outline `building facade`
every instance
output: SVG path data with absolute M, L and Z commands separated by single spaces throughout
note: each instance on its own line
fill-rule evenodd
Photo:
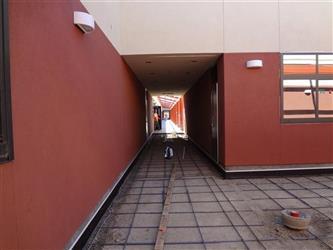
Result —
M 276 171 L 291 169 L 331 169 L 333 161 L 333 56 L 332 1 L 140 1 L 2 1 L 1 12 L 1 127 L 0 204 L 0 248 L 7 249 L 29 248 L 39 249 L 72 247 L 147 141 L 152 130 L 151 117 L 151 95 L 171 94 L 184 96 L 170 113 L 181 126 L 186 124 L 188 135 L 226 173 L 248 173 L 261 170 Z M 96 19 L 96 28 L 91 34 L 83 34 L 73 23 L 73 11 L 89 12 Z M 245 63 L 252 60 L 261 60 L 262 67 L 248 68 Z M 185 110 L 186 122 L 179 113 Z

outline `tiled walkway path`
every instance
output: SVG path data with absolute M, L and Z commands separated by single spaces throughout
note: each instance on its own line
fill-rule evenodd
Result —
M 166 192 L 171 171 L 175 166 L 176 176 L 175 184 L 172 190 L 172 199 L 171 206 L 165 239 L 164 249 L 195 250 L 204 249 L 208 250 L 239 249 L 310 249 L 333 249 L 333 175 L 284 178 L 241 179 L 229 180 L 223 179 L 203 155 L 198 152 L 191 144 L 181 139 L 176 139 L 171 142 L 164 142 L 161 136 L 155 136 L 136 164 L 135 168 L 127 179 L 120 192 L 102 219 L 85 247 L 89 249 L 143 250 L 154 249 Z M 297 209 L 311 213 L 313 218 L 310 228 L 305 231 L 294 231 L 282 226 L 279 215 L 282 208 Z M 163 150 L 167 144 L 172 144 L 176 152 L 175 157 L 171 160 L 163 160 Z

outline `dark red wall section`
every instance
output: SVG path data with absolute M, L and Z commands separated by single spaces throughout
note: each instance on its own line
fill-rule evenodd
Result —
M 184 99 L 183 97 L 179 99 L 179 100 L 173 107 L 170 111 L 170 119 L 180 128 L 184 131 L 185 129 L 185 121 L 184 117 L 185 117 L 184 111 L 185 113 L 184 104 Z
M 263 165 L 329 163 L 333 163 L 333 123 L 283 124 L 280 121 L 280 78 L 279 74 L 280 66 L 280 53 L 243 53 L 241 54 L 225 54 L 221 60 L 219 70 L 219 78 L 223 78 L 222 84 L 224 87 L 222 91 L 224 102 L 221 109 L 224 109 L 224 117 L 219 120 L 224 120 L 225 148 L 220 154 L 225 156 L 224 162 L 226 166 Z M 263 60 L 264 67 L 259 69 L 247 69 L 245 66 L 246 60 L 259 59 Z
M 147 111 L 146 116 L 147 114 L 148 130 L 148 134 L 151 135 L 154 131 L 154 127 L 153 112 L 153 108 L 152 97 L 150 93 L 148 91 L 147 93 Z
M 145 141 L 145 110 L 144 89 L 131 72 L 122 59 L 98 27 L 93 33 L 84 35 L 73 23 L 73 11 L 84 9 L 78 1 L 10 1 L 9 11 L 10 21 L 10 47 L 13 125 L 15 160 L 11 163 L 0 165 L 0 246 L 4 249 L 61 249 L 68 241 L 121 173 L 133 158 Z
M 218 139 L 219 149 L 218 162 L 221 166 L 225 164 L 225 117 L 224 112 L 225 112 L 224 91 L 224 64 L 223 55 L 221 55 L 217 63 L 217 71 L 218 93 Z
M 212 138 L 211 117 L 212 113 L 211 106 L 211 95 L 212 87 L 215 82 L 213 68 L 207 71 L 198 81 L 185 95 L 185 104 L 187 124 L 187 132 L 190 138 L 194 141 L 200 146 L 208 153 L 212 153 Z

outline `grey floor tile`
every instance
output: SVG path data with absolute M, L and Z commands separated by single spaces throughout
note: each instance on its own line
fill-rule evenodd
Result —
M 152 204 L 146 203 L 142 203 L 144 204 L 138 204 L 137 213 L 161 213 L 163 208 L 163 204 L 161 203 L 150 203 Z
M 257 241 L 246 241 L 245 243 L 249 250 L 265 250 L 265 249 L 261 242 Z
M 187 186 L 207 186 L 207 184 L 205 180 L 200 178 L 196 178 L 192 179 L 186 179 L 185 182 Z
M 207 201 L 209 202 L 216 201 L 216 199 L 213 193 L 191 193 L 189 194 L 191 202 L 203 202 Z
M 165 244 L 164 249 L 165 250 L 205 250 L 205 248 L 204 244 L 198 243 L 196 244 Z
M 251 232 L 250 228 L 246 226 L 237 226 L 235 227 L 241 237 L 244 241 L 247 241 L 256 240 L 256 239 L 255 235 Z
M 319 197 L 319 195 L 315 193 L 308 190 L 304 190 L 304 189 L 302 190 L 290 190 L 289 192 L 294 195 L 298 198 L 304 198 Z
M 122 250 L 124 249 L 124 245 L 106 245 L 102 246 L 101 250 Z
M 209 184 L 209 186 L 212 192 L 221 192 L 221 189 L 219 188 L 220 187 L 214 184 Z
M 189 200 L 188 195 L 186 194 L 172 194 L 172 202 L 188 202 Z
M 157 228 L 132 228 L 129 235 L 128 242 L 128 243 L 137 244 L 139 243 L 144 244 L 151 243 L 155 243 L 156 238 L 157 234 Z
M 326 187 L 333 188 L 333 181 L 324 181 L 326 182 L 322 182 L 320 183 L 326 186 Z
M 164 186 L 164 182 L 161 180 L 147 180 L 149 181 L 144 181 L 143 187 L 147 188 L 152 187 L 162 187 Z
M 319 238 L 333 238 L 333 221 L 331 220 L 323 220 L 319 221 L 312 221 L 308 229 L 311 233 Z
M 240 241 L 241 239 L 238 234 L 236 230 L 232 227 L 201 227 L 200 229 L 205 243 L 206 242 L 212 242 L 231 241 Z
M 156 187 L 154 188 L 142 188 L 142 194 L 163 194 L 164 190 L 164 188 L 162 187 Z
M 170 212 L 173 213 L 175 213 L 192 212 L 192 208 L 191 203 L 187 202 L 183 203 L 172 203 L 171 206 Z
M 333 189 L 329 188 L 324 188 L 326 189 L 314 189 L 312 190 L 313 192 L 325 197 L 333 197 Z
M 321 183 L 319 182 L 331 181 L 331 179 L 327 177 L 321 176 L 311 176 L 307 178 L 312 180 Z
M 112 214 L 106 219 L 102 225 L 102 227 L 130 227 L 134 214 Z
M 221 192 L 217 192 L 219 191 L 215 192 L 214 193 L 214 194 L 217 200 L 220 201 L 227 201 L 227 199 L 223 193 Z
M 202 241 L 199 230 L 198 228 L 167 228 L 167 230 L 165 238 L 165 243 L 201 243 Z
M 292 181 L 287 179 L 288 178 L 269 178 L 270 181 L 277 184 L 290 184 L 294 183 Z
M 263 222 L 262 213 L 256 213 L 252 211 L 242 211 L 244 212 L 240 212 L 240 215 L 247 225 L 263 225 Z
M 290 209 L 294 209 L 307 208 L 309 207 L 304 203 L 301 201 L 297 199 L 276 199 L 274 200 L 284 208 Z
M 262 243 L 265 247 L 268 250 L 287 249 L 293 249 L 312 250 L 320 250 L 329 249 L 329 248 L 318 241 L 314 240 L 310 240 L 302 241 L 303 240 L 298 241 L 294 241 L 290 240 L 291 241 L 279 240 L 275 240 L 273 241 L 263 241 Z
M 239 201 L 244 200 L 244 197 L 241 192 L 237 192 L 233 191 L 234 192 L 224 192 L 224 193 L 228 200 L 233 201 Z
M 227 217 L 228 217 L 232 224 L 232 225 L 237 226 L 239 226 L 246 225 L 243 219 L 239 216 L 237 212 L 226 212 Z
M 281 188 L 280 187 L 276 185 L 271 183 L 266 183 L 268 184 L 256 184 L 257 187 L 262 190 L 281 190 Z
M 98 243 L 102 245 L 107 244 L 116 244 L 125 243 L 129 230 L 130 229 L 122 228 L 100 228 L 100 229 L 97 233 L 94 240 L 94 243 Z
M 127 245 L 125 248 L 125 250 L 154 250 L 154 245 L 152 244 L 150 245 Z
M 185 194 L 186 192 L 186 188 L 184 187 L 174 187 L 173 190 L 173 194 L 177 194 L 181 193 Z
M 197 203 L 192 203 L 193 208 L 194 212 L 222 212 L 222 210 L 218 202 L 199 202 Z
M 275 229 L 274 227 L 272 228 L 265 226 L 250 226 L 251 230 L 257 238 L 257 239 L 261 241 L 264 240 L 273 240 L 278 238 L 274 231 Z
M 258 191 L 260 190 L 256 191 L 244 191 L 243 190 L 242 195 L 245 197 L 249 199 L 265 199 L 269 197 L 262 191 Z
M 271 183 L 268 179 L 264 178 L 252 178 L 248 180 L 250 181 L 249 182 L 256 185 L 265 184 L 271 184 Z
M 260 207 L 263 210 L 277 210 L 282 208 L 274 201 L 276 200 L 268 199 L 264 199 L 262 200 L 255 200 L 254 203 L 255 205 Z
M 177 187 L 184 187 L 185 185 L 185 184 L 184 180 L 175 180 L 174 186 Z
M 156 194 L 152 195 L 141 195 L 139 202 L 140 203 L 159 203 L 163 202 L 163 196 L 159 194 Z
M 222 201 L 221 203 L 220 201 L 220 204 L 224 212 L 235 211 L 234 207 L 233 206 L 230 202 L 226 201 Z
M 218 184 L 218 188 L 219 187 L 221 191 L 226 192 L 235 192 L 236 190 L 235 186 L 233 186 L 229 184 Z
M 313 207 L 323 208 L 328 207 L 332 208 L 333 204 L 332 202 L 324 198 L 303 198 L 301 200 L 310 206 Z
M 326 207 L 328 208 L 317 208 L 317 210 L 332 220 L 333 220 L 333 209 L 330 207 Z
M 229 219 L 228 218 L 225 214 L 226 213 L 196 213 L 195 215 L 197 219 L 199 226 L 230 226 L 231 224 Z
M 242 184 L 238 185 L 239 189 L 243 191 L 257 191 L 258 189 L 255 185 L 251 184 Z
M 304 189 L 304 188 L 297 184 L 293 183 L 282 183 L 278 184 L 280 187 L 286 190 L 291 190 L 300 189 Z
M 206 243 L 206 249 L 209 250 L 240 250 L 247 249 L 245 245 L 241 242 L 225 242 L 221 243 Z
M 272 200 L 270 199 L 264 199 L 262 200 L 241 201 L 233 201 L 231 202 L 238 211 L 246 211 L 251 210 L 255 207 L 258 207 L 264 210 L 271 210 L 280 209 L 280 206 Z
M 314 182 L 308 182 L 304 183 L 299 183 L 299 185 L 305 188 L 311 189 L 315 189 L 319 188 L 317 189 L 325 188 L 325 186 L 321 184 Z
M 289 194 L 285 191 L 281 190 L 268 190 L 264 192 L 270 197 L 273 198 L 293 198 L 293 196 Z
M 139 199 L 139 195 L 125 195 L 121 197 L 120 196 L 119 201 L 121 203 L 137 203 Z
M 140 194 L 141 190 L 141 188 L 131 188 L 127 190 L 126 193 L 127 194 Z
M 303 177 L 289 177 L 288 179 L 294 182 L 299 184 L 301 183 L 305 183 L 312 182 L 309 178 Z
M 168 227 L 178 227 L 197 226 L 195 218 L 193 213 L 180 213 L 176 214 L 170 214 L 169 216 Z
M 188 186 L 187 189 L 189 193 L 204 193 L 211 192 L 211 188 L 210 190 L 209 186 Z
M 136 214 L 134 218 L 133 225 L 133 227 L 159 227 L 161 216 L 161 214 Z

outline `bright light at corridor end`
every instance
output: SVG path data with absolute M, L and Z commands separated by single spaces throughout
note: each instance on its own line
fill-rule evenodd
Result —
M 169 95 L 163 95 L 159 96 L 153 96 L 153 99 L 154 101 L 157 105 L 163 107 L 161 108 L 170 109 L 168 110 L 172 109 L 175 104 L 180 100 L 181 96 Z

